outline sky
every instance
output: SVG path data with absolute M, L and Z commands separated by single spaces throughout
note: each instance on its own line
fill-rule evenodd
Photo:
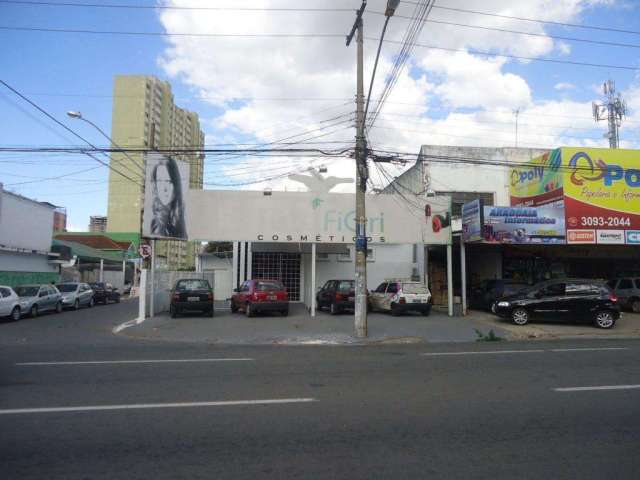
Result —
M 50 4 L 0 0 L 0 78 L 96 146 L 109 144 L 92 126 L 66 117 L 67 110 L 77 110 L 109 134 L 111 126 L 113 76 L 121 74 L 154 75 L 171 83 L 177 106 L 198 112 L 207 145 L 265 144 L 291 137 L 290 142 L 306 140 L 302 146 L 329 149 L 353 147 L 356 44 L 346 47 L 344 37 L 350 30 L 361 0 L 208 0 L 112 0 L 101 2 L 67 0 L 63 3 L 120 5 L 114 8 Z M 611 78 L 628 105 L 628 113 L 620 132 L 622 148 L 640 148 L 640 2 L 629 0 L 437 0 L 400 76 L 367 136 L 373 148 L 417 154 L 421 144 L 510 147 L 516 143 L 514 110 L 518 110 L 518 145 L 523 147 L 608 146 L 605 123 L 594 123 L 591 102 L 602 101 L 602 82 Z M 80 154 L 0 152 L 0 180 L 5 189 L 68 208 L 69 230 L 86 230 L 90 215 L 106 215 L 109 169 Z M 305 189 L 290 179 L 263 180 L 312 167 L 327 167 L 329 176 L 354 176 L 354 160 L 344 157 L 276 157 L 208 156 L 205 162 L 205 188 Z M 80 141 L 0 84 L 0 147 L 82 146 Z M 404 0 L 389 23 L 371 99 L 375 105 L 399 48 L 411 18 L 417 3 Z M 369 0 L 364 19 L 365 41 L 365 81 L 367 88 L 384 19 L 385 0 Z M 172 35 L 128 35 L 14 30 L 22 28 L 161 33 Z M 239 34 L 299 34 L 305 36 L 243 37 Z M 381 187 L 387 180 L 372 169 L 373 182 Z M 386 166 L 391 176 L 401 173 L 403 166 Z M 524 57 L 528 60 L 479 54 L 475 52 Z M 504 16 L 525 18 L 557 23 L 518 20 Z M 338 190 L 349 191 L 354 185 L 341 185 Z M 217 34 L 208 37 L 178 34 Z M 489 13 L 493 15 L 464 12 L 455 9 Z

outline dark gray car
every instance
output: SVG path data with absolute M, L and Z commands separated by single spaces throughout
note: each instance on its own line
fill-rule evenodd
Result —
M 20 301 L 20 309 L 23 314 L 27 314 L 34 318 L 43 312 L 49 311 L 62 312 L 62 297 L 57 288 L 53 285 L 23 285 L 15 288 L 15 291 L 19 297 Z

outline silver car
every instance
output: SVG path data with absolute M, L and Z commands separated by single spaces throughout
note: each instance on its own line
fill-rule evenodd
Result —
M 9 317 L 14 321 L 18 321 L 21 317 L 20 300 L 18 296 L 10 286 L 0 286 L 0 318 Z
M 62 298 L 60 293 L 54 285 L 23 285 L 15 288 L 15 292 L 19 295 L 21 312 L 36 318 L 41 312 L 51 311 L 62 312 Z
M 72 308 L 76 310 L 83 306 L 86 306 L 90 308 L 94 306 L 94 293 L 90 286 L 86 283 L 78 283 L 75 282 L 71 283 L 63 283 L 56 285 L 62 296 L 62 306 L 65 308 Z

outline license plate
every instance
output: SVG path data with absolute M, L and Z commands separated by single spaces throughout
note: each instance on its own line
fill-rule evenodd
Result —
M 190 302 L 195 302 L 200 301 L 200 297 L 188 297 L 187 301 L 188 300 Z
M 414 299 L 413 298 L 412 303 L 422 303 L 422 300 L 420 299 Z
M 351 296 L 349 298 L 348 296 L 348 301 L 353 302 L 355 299 L 355 297 Z
M 277 296 L 271 295 L 272 296 L 268 296 L 268 300 L 273 301 L 277 300 Z

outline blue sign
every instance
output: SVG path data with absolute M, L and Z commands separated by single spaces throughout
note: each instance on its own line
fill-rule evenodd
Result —
M 542 244 L 566 244 L 565 217 L 564 207 L 547 205 L 539 207 L 484 207 L 484 223 L 482 231 L 483 242 L 488 243 Z
M 626 243 L 629 244 L 636 245 L 640 245 L 640 230 L 629 230 L 627 231 L 626 232 Z
M 482 200 L 478 199 L 462 205 L 462 234 L 464 242 L 474 242 L 482 240 L 483 212 L 483 205 Z

